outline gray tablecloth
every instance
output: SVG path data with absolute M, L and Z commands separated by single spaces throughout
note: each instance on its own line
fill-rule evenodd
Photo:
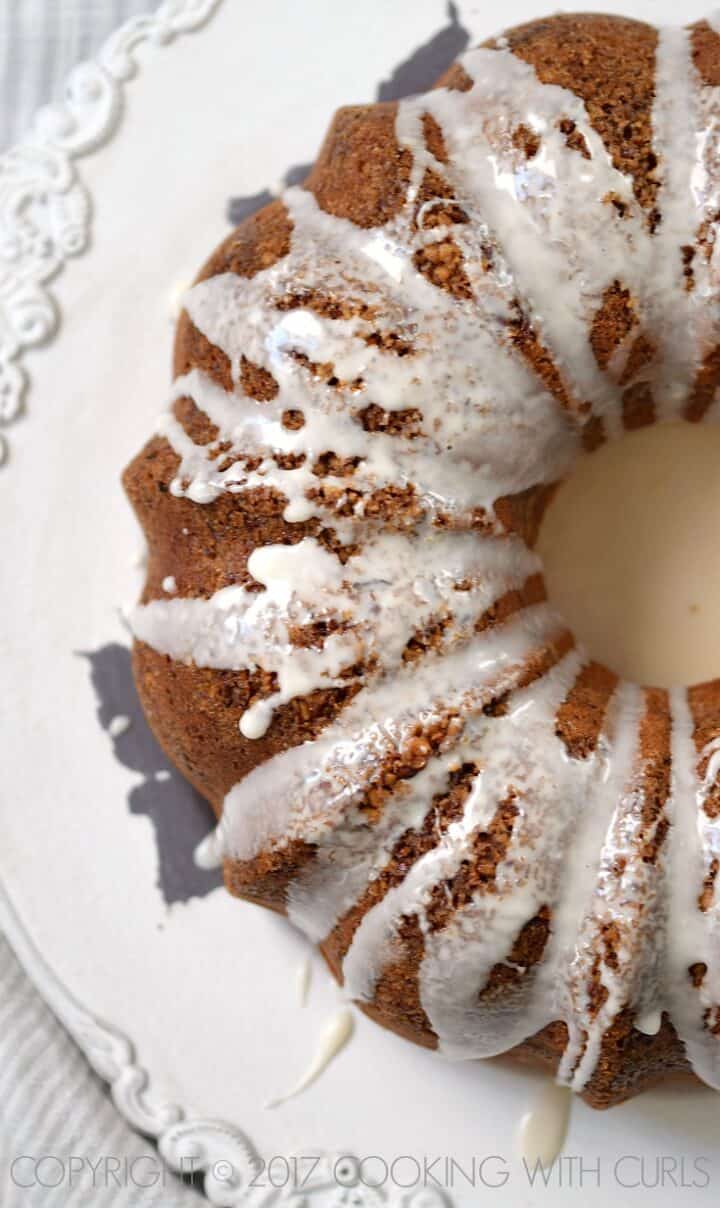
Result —
M 163 1165 L 152 1143 L 135 1134 L 118 1114 L 105 1087 L 27 979 L 5 939 L 0 934 L 0 1204 L 5 1208 L 198 1208 L 201 1202 L 197 1192 L 182 1185 Z
M 74 65 L 93 54 L 105 38 L 127 18 L 155 7 L 154 0 L 0 0 L 0 148 L 6 148 L 25 134 L 37 108 L 42 104 L 61 95 L 64 81 Z
M 24 974 L 5 938 L 0 934 L 0 1204 L 6 1208 L 73 1208 L 77 1205 L 107 1208 L 198 1208 L 199 1196 L 163 1170 L 152 1144 L 134 1134 L 117 1113 L 107 1091 Z M 65 78 L 76 63 L 94 54 L 105 38 L 127 18 L 153 9 L 153 0 L 0 0 L 0 150 L 4 150 L 24 136 L 39 105 L 61 96 Z

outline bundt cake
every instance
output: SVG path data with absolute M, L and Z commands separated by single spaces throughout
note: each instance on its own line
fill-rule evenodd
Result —
M 671 691 L 629 684 L 585 655 L 547 602 L 534 541 L 550 494 L 580 457 L 627 430 L 657 421 L 713 419 L 720 382 L 720 19 L 659 31 L 643 22 L 598 15 L 561 15 L 523 25 L 466 54 L 426 96 L 339 110 L 308 180 L 242 223 L 215 252 L 188 293 L 177 330 L 174 389 L 158 431 L 126 471 L 125 487 L 149 540 L 148 582 L 132 620 L 136 682 L 149 722 L 171 758 L 214 807 L 220 820 L 211 845 L 232 893 L 286 914 L 320 946 L 334 974 L 371 1017 L 414 1041 L 463 1060 L 507 1052 L 544 1061 L 595 1107 L 617 1103 L 658 1077 L 682 1071 L 720 1088 L 720 680 Z

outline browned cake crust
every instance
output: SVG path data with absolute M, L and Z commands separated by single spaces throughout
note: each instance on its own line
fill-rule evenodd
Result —
M 265 673 L 217 671 L 177 662 L 138 642 L 132 655 L 137 686 L 148 721 L 167 754 L 219 814 L 227 791 L 260 763 L 319 734 L 357 691 L 357 683 L 316 692 L 280 707 L 265 738 L 248 741 L 238 727 L 247 706 L 272 690 L 272 678 Z M 252 587 L 247 558 L 259 544 L 296 542 L 311 535 L 332 549 L 338 545 L 331 527 L 317 518 L 290 524 L 283 519 L 284 498 L 271 488 L 225 494 L 201 508 L 169 492 L 179 461 L 164 437 L 154 437 L 127 468 L 123 483 L 149 542 L 149 561 L 143 602 L 162 597 L 162 579 L 171 572 L 183 597 L 207 597 L 232 583 Z M 651 229 L 659 220 L 651 128 L 656 30 L 640 22 L 596 15 L 562 15 L 520 26 L 508 34 L 510 49 L 534 67 L 541 81 L 562 85 L 581 97 L 616 166 L 628 174 Z M 322 209 L 367 228 L 386 222 L 403 203 L 411 162 L 395 138 L 395 103 L 339 109 L 307 183 Z M 600 1061 L 582 1096 L 596 1108 L 619 1102 L 660 1076 L 689 1070 L 683 1048 L 666 1017 L 657 1036 L 640 1034 L 626 1010 L 605 1035 Z M 341 978 L 341 962 L 361 918 L 432 844 L 461 810 L 474 768 L 459 768 L 449 792 L 433 801 L 424 828 L 401 836 L 384 871 L 321 947 L 334 976 Z M 615 348 L 630 337 L 634 343 L 625 370 L 625 421 L 628 428 L 653 421 L 655 404 L 641 372 L 651 353 L 651 338 L 639 329 L 628 289 L 616 281 L 595 318 L 591 342 L 599 366 L 606 366 Z M 401 928 L 400 956 L 381 976 L 373 1002 L 363 1007 L 376 1021 L 419 1044 L 434 1047 L 437 1040 L 420 1004 L 417 974 L 425 943 L 416 920 L 407 918 Z M 281 201 L 275 201 L 242 223 L 211 256 L 198 279 L 228 272 L 250 277 L 288 252 L 291 223 Z M 573 758 L 585 758 L 594 748 L 616 680 L 608 670 L 592 663 L 585 668 L 558 715 L 557 730 Z M 315 855 L 311 846 L 298 842 L 248 863 L 228 863 L 225 874 L 229 891 L 283 913 L 287 883 Z M 430 926 L 442 926 L 443 912 L 463 901 L 479 883 L 491 883 L 512 831 L 515 806 L 508 797 L 488 831 L 477 838 L 474 863 L 463 867 L 429 911 Z M 642 732 L 647 830 L 663 811 L 669 783 L 669 726 L 666 694 L 648 691 Z M 509 963 L 495 967 L 483 996 L 504 995 L 541 959 L 553 920 L 545 908 L 521 930 Z M 228 358 L 201 335 L 184 312 L 177 327 L 174 368 L 177 375 L 197 366 L 227 389 L 231 386 Z M 574 397 L 519 306 L 514 341 L 561 404 L 583 415 L 585 402 Z M 552 488 L 543 487 L 500 501 L 498 511 L 506 528 L 533 541 Z M 568 1039 L 564 1023 L 554 1023 L 513 1050 L 517 1057 L 556 1067 Z M 693 44 L 696 64 L 707 84 L 720 83 L 718 37 L 705 23 L 696 25 Z M 403 490 L 384 489 L 371 501 L 377 515 L 400 527 L 414 520 L 418 503 Z M 218 433 L 189 398 L 176 404 L 176 415 L 196 442 L 213 443 Z M 438 285 L 463 294 L 463 266 L 451 256 L 418 264 Z M 500 624 L 515 609 L 545 593 L 537 576 L 485 618 L 486 626 Z M 242 385 L 256 400 L 272 399 L 277 387 L 267 371 L 245 362 Z M 696 388 L 691 418 L 699 418 L 720 377 L 720 361 L 708 363 Z M 718 717 L 720 691 L 715 688 L 711 711 L 701 691 L 693 697 L 699 751 L 707 738 L 707 717 Z M 439 735 L 421 734 L 411 764 L 392 768 L 395 780 L 422 766 Z M 573 638 L 561 632 L 540 658 L 548 667 L 570 647 Z M 470 84 L 462 68 L 455 65 L 439 83 L 457 90 Z M 589 449 L 603 441 L 602 427 L 588 415 L 584 438 Z M 439 161 L 443 160 L 442 135 L 429 118 L 425 134 Z M 338 303 L 319 296 L 305 296 L 302 304 L 322 311 Z M 570 121 L 565 132 L 569 145 L 584 154 L 582 139 Z M 442 195 L 442 179 L 425 179 L 422 196 Z M 665 832 L 658 826 L 648 860 L 655 860 Z M 530 130 L 517 135 L 528 156 L 534 154 Z M 377 409 L 366 422 L 380 427 L 389 420 Z M 291 427 L 299 418 L 287 411 L 284 422 Z M 530 666 L 527 681 L 544 669 Z M 320 490 L 324 467 L 316 467 Z

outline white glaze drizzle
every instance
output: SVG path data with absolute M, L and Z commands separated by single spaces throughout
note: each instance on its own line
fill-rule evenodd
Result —
M 312 959 L 309 954 L 302 961 L 297 970 L 296 982 L 298 999 L 300 1006 L 304 1007 L 307 1005 L 312 978 L 313 967 L 312 966 Z
M 667 842 L 667 918 L 663 988 L 660 1005 L 667 1010 L 695 1071 L 708 1084 L 720 1088 L 720 1038 L 709 1029 L 720 1022 L 720 935 L 717 894 L 714 888 L 708 908 L 704 910 L 698 905 L 705 878 L 711 876 L 712 862 L 720 857 L 720 818 L 710 816 L 703 807 L 708 793 L 715 783 L 713 750 L 704 782 L 700 783 L 697 774 L 698 757 L 693 739 L 693 726 L 685 690 L 679 689 L 673 693 L 672 706 L 673 732 L 673 764 L 672 793 L 668 809 L 671 825 Z M 707 967 L 700 986 L 696 988 L 691 982 L 690 967 L 699 963 Z M 706 1011 L 709 1017 L 705 1027 Z
M 542 868 L 542 854 L 557 846 L 575 798 L 570 799 L 564 819 L 556 812 L 551 835 L 542 835 L 540 826 L 533 838 L 542 845 L 537 862 L 523 864 L 522 852 L 515 858 L 514 836 L 506 856 L 508 869 L 515 864 L 513 874 L 498 893 L 481 895 L 463 910 L 453 912 L 450 923 L 439 932 L 430 933 L 424 917 L 436 885 L 451 878 L 465 859 L 471 858 L 473 834 L 488 829 L 498 806 L 514 788 L 520 804 L 534 773 L 527 757 L 533 749 L 533 714 L 537 714 L 543 738 L 550 737 L 548 723 L 582 666 L 582 657 L 573 651 L 539 683 L 514 695 L 514 706 L 507 716 L 489 722 L 471 761 L 481 768 L 465 804 L 462 819 L 452 824 L 434 849 L 412 866 L 403 882 L 363 917 L 343 964 L 346 989 L 358 1000 L 371 1000 L 377 978 L 396 947 L 397 923 L 405 915 L 416 915 L 425 936 L 425 954 L 419 973 L 420 999 L 445 1054 L 457 1057 L 464 1045 L 467 1057 L 489 1055 L 497 1050 L 492 1018 L 481 1023 L 484 1013 L 476 1000 L 499 954 L 506 955 L 520 926 L 537 912 L 539 888 L 536 879 Z M 546 804 L 560 792 L 557 781 L 547 785 Z M 534 811 L 523 819 L 533 831 Z M 503 884 L 500 868 L 495 879 Z M 513 1028 L 510 1018 L 502 1026 Z M 447 973 L 452 966 L 451 985 Z M 466 927 L 470 914 L 476 915 Z
M 706 305 L 706 299 L 684 289 L 682 248 L 695 246 L 700 220 L 699 197 L 703 191 L 703 163 L 698 157 L 698 119 L 695 109 L 699 89 L 696 72 L 692 61 L 689 30 L 663 27 L 659 32 L 655 70 L 655 101 L 652 114 L 654 145 L 660 159 L 661 185 L 656 203 L 662 217 L 653 241 L 654 254 L 648 292 L 650 328 L 662 351 L 653 376 L 658 419 L 681 418 L 689 391 L 701 363 L 697 316 Z
M 534 1170 L 538 1163 L 546 1168 L 551 1166 L 564 1147 L 570 1120 L 572 1096 L 568 1089 L 550 1081 L 543 1089 L 527 1112 L 522 1117 L 518 1132 L 518 1145 L 519 1155 L 529 1170 Z
M 697 163 L 693 172 L 692 186 L 698 209 L 698 227 L 693 241 L 696 245 L 702 233 L 704 237 L 693 258 L 692 267 L 695 283 L 693 293 L 696 303 L 694 318 L 699 346 L 699 354 L 702 358 L 720 342 L 720 321 L 714 301 L 720 289 L 720 241 L 713 235 L 720 209 L 720 87 L 704 83 L 695 95 L 696 127 L 694 139 L 697 150 Z M 715 412 L 708 410 L 707 419 L 715 422 L 720 417 L 717 412 L 718 391 L 715 396 Z
M 633 1025 L 636 1030 L 648 1036 L 656 1035 L 660 1030 L 662 1022 L 662 1013 L 659 1008 L 655 1008 L 636 1015 Z
M 221 866 L 223 861 L 223 851 L 217 830 L 213 830 L 202 840 L 196 846 L 193 854 L 194 862 L 197 867 L 207 871 L 211 871 Z
M 527 609 L 500 630 L 480 634 L 462 648 L 443 657 L 426 659 L 421 665 L 402 669 L 392 678 L 364 687 L 345 709 L 338 722 L 326 728 L 318 739 L 288 750 L 257 767 L 227 794 L 217 838 L 226 857 L 249 861 L 270 846 L 286 844 L 296 839 L 319 845 L 340 822 L 351 822 L 352 812 L 381 772 L 382 762 L 406 747 L 420 723 L 427 725 L 454 710 L 459 719 L 482 708 L 484 704 L 516 685 L 530 656 L 559 631 L 557 617 L 544 604 Z
M 431 112 L 443 127 L 462 201 L 473 218 L 481 214 L 499 245 L 513 295 L 520 297 L 579 400 L 591 400 L 596 413 L 604 416 L 609 431 L 617 431 L 618 397 L 613 383 L 600 371 L 588 340 L 588 326 L 608 286 L 650 255 L 649 241 L 629 181 L 614 168 L 603 143 L 590 124 L 583 102 L 565 89 L 539 83 L 533 68 L 508 51 L 476 50 L 464 57 L 463 66 L 475 83 L 471 91 L 458 93 L 440 90 L 401 107 L 400 134 L 402 140 L 412 114 L 416 124 L 412 148 L 420 147 L 418 124 L 424 110 Z M 541 137 L 540 152 L 529 161 L 519 156 L 512 142 L 512 131 L 522 122 Z M 558 124 L 564 117 L 574 120 L 592 155 L 592 169 L 584 157 L 568 148 Z M 611 217 L 605 197 L 614 192 L 629 206 L 625 221 Z
M 312 538 L 305 538 L 296 545 L 259 546 L 250 556 L 247 569 L 265 589 L 259 593 L 240 587 L 225 587 L 209 599 L 157 600 L 135 609 L 130 619 L 136 637 L 173 658 L 202 666 L 237 670 L 262 668 L 277 675 L 278 690 L 246 711 L 239 725 L 248 739 L 264 735 L 278 706 L 321 687 L 348 684 L 347 671 L 360 662 L 374 661 L 376 675 L 401 666 L 406 643 L 435 617 L 445 623 L 444 646 L 470 638 L 475 621 L 509 588 L 519 588 L 541 565 L 518 539 L 483 539 L 472 533 L 430 533 L 420 536 L 380 533 L 344 564 Z M 290 631 L 320 621 L 341 626 L 318 646 L 300 647 L 293 643 Z
M 466 514 L 476 507 L 491 509 L 498 497 L 563 475 L 577 452 L 577 439 L 555 402 L 511 347 L 503 332 L 512 315 L 510 300 L 493 287 L 472 300 L 457 300 L 428 282 L 413 265 L 406 220 L 398 219 L 387 231 L 369 233 L 321 211 L 310 193 L 294 188 L 283 198 L 293 222 L 293 244 L 286 258 L 249 280 L 229 273 L 194 286 L 185 304 L 196 326 L 230 358 L 236 390 L 232 397 L 195 370 L 176 383 L 175 397 L 189 394 L 219 429 L 218 440 L 250 454 L 293 453 L 307 458 L 299 468 L 281 469 L 267 455 L 259 468 L 248 472 L 236 463 L 221 471 L 204 446 L 195 445 L 170 413 L 160 428 L 182 460 L 173 490 L 199 502 L 209 502 L 222 491 L 274 485 L 288 498 L 285 519 L 302 520 L 318 512 L 320 505 L 307 499 L 307 489 L 319 485 L 311 466 L 327 448 L 344 458 L 360 458 L 350 483 L 355 491 L 411 483 L 430 513 Z M 278 311 L 275 302 L 288 292 L 315 289 L 323 294 L 353 293 L 368 297 L 380 319 L 328 319 L 307 310 Z M 364 431 L 353 415 L 370 402 L 390 410 L 418 408 L 425 436 L 411 438 Z M 262 404 L 243 396 L 239 370 L 242 355 L 272 373 L 279 387 L 276 398 Z M 413 354 L 402 358 L 364 341 L 376 329 L 412 336 Z M 338 379 L 364 382 L 356 389 L 329 387 L 296 361 L 297 354 L 332 364 Z M 281 416 L 286 409 L 303 410 L 306 423 L 297 431 L 282 427 Z M 511 443 L 503 415 L 508 394 L 517 399 Z M 438 237 L 432 230 L 418 236 L 422 244 Z M 249 313 L 255 317 L 251 329 L 240 317 Z M 328 478 L 327 484 L 348 486 L 348 481 Z M 478 257 L 483 237 L 475 235 Z
M 575 935 L 565 949 L 565 964 L 559 981 L 559 1008 L 568 1028 L 568 1044 L 557 1077 L 581 1091 L 597 1063 L 603 1036 L 627 1002 L 635 999 L 634 975 L 638 970 L 642 978 L 648 970 L 648 953 L 652 953 L 652 887 L 656 880 L 655 869 L 645 864 L 637 847 L 645 799 L 639 790 L 638 725 L 645 706 L 639 688 L 625 683 L 616 694 L 614 726 L 608 772 L 595 787 L 593 806 L 600 812 L 591 875 L 583 881 L 581 861 L 574 866 L 575 889 L 584 883 L 588 899 L 582 902 L 582 889 L 575 900 Z M 621 940 L 608 953 L 600 941 L 607 928 L 615 929 Z M 606 998 L 596 1011 L 593 1006 L 592 987 L 598 977 Z
M 350 1007 L 341 1007 L 330 1019 L 321 1033 L 318 1050 L 306 1072 L 289 1091 L 265 1104 L 268 1109 L 277 1107 L 300 1094 L 315 1082 L 351 1039 L 354 1029 L 354 1016 Z
M 107 727 L 108 733 L 112 739 L 120 737 L 131 727 L 131 719 L 126 715 L 120 714 L 113 717 Z
M 470 762 L 478 769 L 461 816 L 361 920 L 344 960 L 345 981 L 356 998 L 368 1000 L 395 947 L 400 918 L 417 917 L 426 951 L 419 972 L 420 1000 L 445 1053 L 465 1058 L 503 1051 L 556 1018 L 567 1022 L 569 1042 L 558 1076 L 577 1091 L 592 1077 L 606 1030 L 629 1007 L 638 1029 L 654 1035 L 667 1011 L 700 1077 L 720 1085 L 719 1042 L 705 1024 L 717 1022 L 720 985 L 718 894 L 700 911 L 698 898 L 720 855 L 720 823 L 703 806 L 720 773 L 717 745 L 706 751 L 702 783 L 685 693 L 673 694 L 672 793 L 653 826 L 671 825 L 654 864 L 642 858 L 644 794 L 638 737 L 644 699 L 634 685 L 618 685 L 595 748 L 583 759 L 570 756 L 555 731 L 555 716 L 584 662 L 572 651 L 530 687 L 520 687 L 525 663 L 560 631 L 548 607 L 533 605 L 494 630 L 473 632 L 481 613 L 538 569 L 534 556 L 505 534 L 494 509 L 498 498 L 564 476 L 579 452 L 581 427 L 593 413 L 611 436 L 622 432 L 621 378 L 632 342 L 630 336 L 601 371 L 587 335 L 612 282 L 629 287 L 639 324 L 658 341 L 656 360 L 646 370 L 661 419 L 681 414 L 705 354 L 718 342 L 719 241 L 696 249 L 703 222 L 714 221 L 720 204 L 720 90 L 702 85 L 692 63 L 687 33 L 662 30 L 657 53 L 652 135 L 658 160 L 660 225 L 652 235 L 629 178 L 615 168 L 580 99 L 565 89 L 547 85 L 498 38 L 495 50 L 473 50 L 462 61 L 473 87 L 466 91 L 439 90 L 399 103 L 395 135 L 412 158 L 406 201 L 384 227 L 366 230 L 321 211 L 311 193 L 292 188 L 283 197 L 293 227 L 288 254 L 250 279 L 228 273 L 194 285 L 184 303 L 194 324 L 229 360 L 234 390 L 226 392 L 197 369 L 178 380 L 161 428 L 181 462 L 171 491 L 202 505 L 228 494 L 269 486 L 284 495 L 287 523 L 329 518 L 340 542 L 361 544 L 343 563 L 314 538 L 254 550 L 247 568 L 262 591 L 231 585 L 208 599 L 156 599 L 132 613 L 134 635 L 174 658 L 216 668 L 271 672 L 277 688 L 246 711 L 240 726 L 246 739 L 264 735 L 276 709 L 317 688 L 342 685 L 360 662 L 363 688 L 319 739 L 271 758 L 229 792 L 220 826 L 197 850 L 199 863 L 249 859 L 299 840 L 315 853 L 288 888 L 288 912 L 313 940 L 322 940 L 384 868 L 400 835 L 418 828 L 455 769 Z M 518 813 L 492 886 L 477 892 L 436 931 L 427 921 L 431 894 L 454 873 L 510 793 Z M 372 822 L 361 808 L 385 761 L 450 711 L 454 726 L 417 774 L 397 784 Z M 507 961 L 522 926 L 545 906 L 552 920 L 542 959 L 505 995 L 481 997 L 495 967 Z M 568 395 L 565 409 L 529 368 L 508 333 L 519 305 L 557 366 Z M 449 234 L 462 255 L 470 296 L 453 297 L 419 273 L 414 256 Z M 367 512 L 369 496 L 382 487 L 412 487 L 422 512 L 404 531 L 390 532 Z M 426 225 L 443 198 L 415 205 L 426 170 L 442 176 L 469 221 L 448 227 Z M 413 436 L 365 430 L 357 415 L 367 405 L 418 412 Z M 173 403 L 187 395 L 218 429 L 211 446 L 195 444 L 173 412 Z M 410 666 L 402 660 L 409 638 L 440 617 L 445 625 L 441 647 Z M 273 376 L 278 394 L 260 403 L 243 386 L 243 357 Z M 309 293 L 351 299 L 345 317 L 327 318 L 301 303 Z M 438 122 L 449 158 L 440 164 L 425 145 L 424 114 Z M 351 1026 L 343 1015 L 298 1090 L 312 1079 Z M 327 451 L 353 462 L 353 471 L 317 477 L 315 463 Z M 300 647 L 291 632 L 321 621 L 329 626 L 321 642 Z M 539 138 L 538 154 L 526 159 L 512 136 L 521 123 Z M 504 692 L 513 692 L 506 716 L 484 716 L 484 705 Z M 320 484 L 356 501 L 344 516 L 317 489 Z M 567 146 L 561 120 L 574 121 L 589 157 Z M 682 248 L 695 247 L 693 292 L 685 289 Z M 495 537 L 461 531 L 481 508 Z M 370 338 L 378 333 L 407 343 L 403 357 Z M 708 965 L 699 986 L 689 984 L 689 965 Z M 599 940 L 607 927 L 614 928 L 611 960 Z M 302 413 L 302 427 L 284 426 L 286 410 Z M 590 983 L 599 978 L 605 998 L 593 1006 Z M 312 369 L 329 364 L 334 384 Z M 608 201 L 610 195 L 624 203 L 623 219 Z

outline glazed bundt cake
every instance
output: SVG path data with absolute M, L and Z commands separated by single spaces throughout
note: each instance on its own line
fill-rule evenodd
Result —
M 316 942 L 348 992 L 374 1019 L 415 1041 L 463 1060 L 506 1052 L 546 1061 L 594 1106 L 616 1103 L 657 1077 L 682 1070 L 720 1087 L 720 934 L 716 877 L 720 863 L 720 681 L 669 692 L 628 684 L 584 654 L 545 599 L 541 564 L 532 549 L 546 502 L 578 458 L 627 430 L 662 420 L 714 418 L 720 381 L 720 19 L 659 31 L 641 22 L 597 15 L 560 15 L 521 26 L 469 53 L 425 96 L 338 111 L 309 179 L 244 222 L 216 251 L 189 292 L 177 331 L 174 390 L 159 431 L 126 471 L 125 485 L 150 544 L 146 588 L 132 619 L 136 681 L 148 719 L 171 758 L 209 801 L 221 819 L 211 845 L 233 893 L 284 913 Z

